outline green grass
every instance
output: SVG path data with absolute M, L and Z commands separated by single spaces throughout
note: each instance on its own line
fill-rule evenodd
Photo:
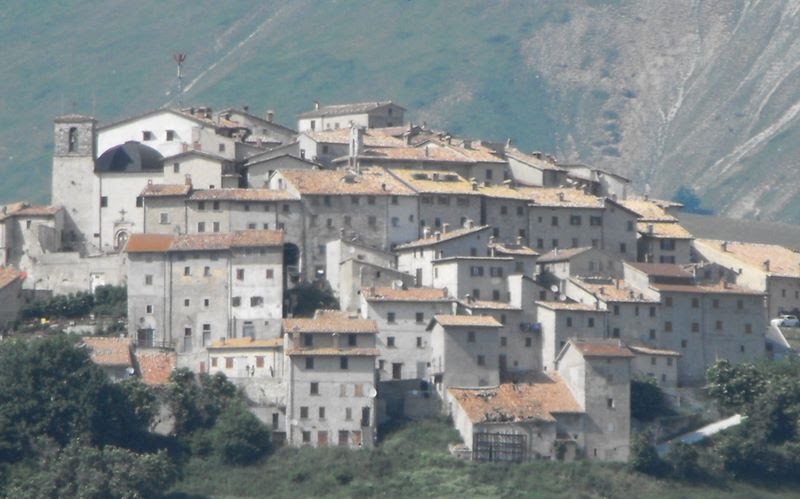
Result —
M 622 464 L 540 462 L 516 465 L 480 464 L 456 460 L 447 453 L 447 444 L 458 440 L 458 435 L 446 421 L 419 421 L 394 430 L 375 450 L 350 451 L 336 448 L 318 449 L 283 448 L 261 462 L 248 467 L 228 467 L 209 460 L 191 460 L 186 466 L 182 480 L 171 490 L 173 498 L 274 496 L 279 497 L 514 497 L 701 497 L 718 498 L 797 497 L 797 488 L 768 487 L 736 482 L 713 484 L 695 484 L 658 480 L 630 471 Z

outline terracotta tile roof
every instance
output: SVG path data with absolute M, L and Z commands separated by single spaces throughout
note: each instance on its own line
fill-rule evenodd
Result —
M 664 349 L 658 349 L 645 346 L 641 345 L 627 345 L 630 350 L 635 354 L 655 356 L 682 357 L 682 354 L 676 351 Z
M 494 248 L 495 252 L 501 255 L 535 256 L 540 254 L 528 246 L 516 243 L 506 243 L 496 242 L 487 246 L 491 248 Z
M 552 310 L 584 311 L 588 312 L 607 313 L 607 310 L 601 310 L 589 305 L 577 302 L 561 301 L 535 301 L 535 304 Z
M 540 170 L 544 170 L 565 171 L 565 170 L 557 165 L 543 159 L 537 158 L 535 156 L 524 153 L 515 148 L 506 148 L 505 155 Z
M 255 339 L 248 337 L 244 337 L 242 338 L 227 338 L 213 341 L 211 345 L 208 349 L 248 349 L 279 348 L 283 346 L 283 338 Z
M 218 233 L 190 234 L 178 236 L 170 247 L 169 251 L 221 250 L 234 248 L 251 247 L 279 246 L 283 244 L 283 232 L 275 230 L 246 230 L 229 233 Z
M 361 291 L 362 295 L 368 301 L 412 302 L 448 302 L 453 301 L 453 298 L 448 296 L 447 290 L 442 288 L 420 287 L 409 287 L 405 289 L 397 289 L 390 287 L 363 287 Z
M 659 238 L 684 239 L 693 239 L 693 235 L 690 233 L 676 221 L 674 222 L 638 222 L 636 227 L 638 232 L 644 236 Z
M 90 356 L 92 361 L 98 365 L 109 366 L 132 366 L 131 347 L 132 341 L 128 338 L 90 336 L 81 337 L 83 342 L 90 350 Z
M 617 199 L 617 203 L 636 213 L 642 222 L 668 222 L 677 221 L 677 219 L 665 211 L 664 207 L 670 205 L 656 200 L 637 198 L 629 198 L 627 199 Z
M 434 316 L 433 320 L 437 322 L 444 327 L 485 327 L 500 328 L 504 326 L 494 318 L 490 316 L 474 315 L 445 315 L 441 314 Z
M 335 348 L 300 348 L 298 349 L 292 349 L 287 352 L 287 355 L 292 356 L 368 356 L 372 357 L 381 355 L 377 348 L 347 348 L 343 349 Z
M 767 274 L 794 277 L 800 277 L 800 253 L 780 245 L 749 243 L 717 240 L 697 239 L 694 244 L 707 247 L 724 254 L 758 270 L 764 271 L 764 262 L 769 260 L 769 270 Z M 723 242 L 726 246 L 726 251 L 722 249 Z
M 608 279 L 598 280 L 582 279 L 574 277 L 569 279 L 577 285 L 589 292 L 597 295 L 600 300 L 607 302 L 649 303 L 658 303 L 658 301 L 645 298 L 642 293 L 635 289 L 627 286 L 624 280 L 620 279 Z
M 148 184 L 139 195 L 143 197 L 176 197 L 187 196 L 191 190 L 191 185 L 186 183 L 182 184 L 158 184 L 148 183 Z
M 459 175 L 453 172 L 445 170 L 416 170 L 394 169 L 390 173 L 403 182 L 417 193 L 422 194 L 445 194 L 468 195 L 478 195 L 478 190 L 473 188 L 471 182 Z
M 26 274 L 11 267 L 0 267 L 0 289 L 2 289 L 9 285 L 18 279 L 25 280 Z
M 479 300 L 459 300 L 459 304 L 467 308 L 472 309 L 502 310 L 520 310 L 522 309 L 510 303 L 497 301 Z
M 302 333 L 351 333 L 374 334 L 378 332 L 375 320 L 356 318 L 349 318 L 346 312 L 331 310 L 317 310 L 313 318 L 306 318 L 284 319 L 282 325 L 283 332 Z
M 478 151 L 473 151 L 447 146 L 423 144 L 419 146 L 406 146 L 366 150 L 358 157 L 365 161 L 371 161 L 377 163 L 385 161 L 394 161 L 420 163 L 440 163 L 473 164 L 480 162 L 505 163 L 501 159 L 489 153 Z
M 576 248 L 554 249 L 542 255 L 538 258 L 537 263 L 552 263 L 570 260 L 571 258 L 584 253 L 592 249 L 592 247 L 582 247 Z
M 603 198 L 584 193 L 582 190 L 565 188 L 534 188 L 535 193 L 531 204 L 536 206 L 555 207 L 592 208 L 601 209 L 605 207 L 605 202 Z
M 161 234 L 131 234 L 128 240 L 126 248 L 126 253 L 160 253 L 168 251 L 176 236 Z
M 262 201 L 273 201 L 298 200 L 301 198 L 290 191 L 282 190 L 260 189 L 226 188 L 224 189 L 211 189 L 195 190 L 192 194 L 189 199 L 193 201 Z
M 380 108 L 394 103 L 390 100 L 388 101 L 374 101 L 320 106 L 316 109 L 299 114 L 298 118 L 302 119 L 306 118 L 319 117 L 339 116 L 342 115 L 367 113 Z
M 612 340 L 602 340 L 596 339 L 592 340 L 586 339 L 573 339 L 568 340 L 584 357 L 613 357 L 630 358 L 635 355 L 625 345 L 618 341 Z
M 511 199 L 529 202 L 529 203 L 534 201 L 536 195 L 543 188 L 522 186 L 496 185 L 491 185 L 487 186 L 479 186 L 478 191 L 483 197 L 498 199 Z
M 490 226 L 487 225 L 483 226 L 477 226 L 470 228 L 461 228 L 440 233 L 438 240 L 433 234 L 429 237 L 396 246 L 395 251 L 419 248 L 423 247 L 434 246 L 441 243 L 485 231 L 489 230 Z
M 62 209 L 62 207 L 53 205 L 31 205 L 27 202 L 23 201 L 5 205 L 0 208 L 0 221 L 13 217 L 20 216 L 27 216 L 31 217 L 38 216 L 52 216 Z
M 540 373 L 532 383 L 505 383 L 496 387 L 477 389 L 451 388 L 447 391 L 458 403 L 472 422 L 476 424 L 487 423 L 528 422 L 534 421 L 555 422 L 554 414 L 565 413 L 584 413 L 564 381 L 556 373 L 548 374 Z
M 648 263 L 634 262 L 625 262 L 625 264 L 630 266 L 643 272 L 649 276 L 654 277 L 687 278 L 691 279 L 694 276 L 678 265 L 674 264 Z
M 399 195 L 410 196 L 415 193 L 407 186 L 388 173 L 384 168 L 363 168 L 361 175 L 342 170 L 285 170 L 280 172 L 284 179 L 303 195 Z
M 380 128 L 366 129 L 363 138 L 365 147 L 374 147 L 378 148 L 391 147 L 405 147 L 404 141 L 394 137 Z M 349 145 L 351 136 L 351 132 L 349 128 L 341 128 L 332 130 L 304 132 L 307 136 L 319 143 L 338 144 Z
M 708 294 L 723 294 L 746 295 L 764 295 L 763 292 L 754 290 L 729 283 L 721 282 L 714 284 L 680 284 L 658 283 L 651 283 L 650 286 L 661 292 L 697 293 Z
M 135 356 L 141 381 L 148 385 L 157 386 L 166 384 L 169 380 L 171 372 L 175 369 L 177 361 L 177 357 L 175 352 L 168 351 L 146 350 L 136 349 Z

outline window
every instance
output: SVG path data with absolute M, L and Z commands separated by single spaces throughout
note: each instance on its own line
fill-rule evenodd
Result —
M 333 220 L 331 218 L 327 218 L 326 221 L 326 227 L 331 228 L 333 227 Z
M 349 435 L 349 431 L 347 430 L 340 430 L 338 433 L 338 445 L 341 446 L 346 446 L 348 445 Z
M 506 347 L 507 345 L 507 338 L 505 337 L 500 337 L 500 346 L 502 347 Z
M 723 329 L 723 323 L 721 320 L 717 320 L 715 323 L 715 330 L 720 331 Z
M 612 337 L 615 338 L 619 338 L 620 336 L 620 329 L 618 328 L 613 328 L 612 333 Z
M 207 308 L 210 306 L 210 300 L 207 298 L 203 300 L 203 305 L 206 309 Z
M 566 317 L 566 326 L 568 327 L 572 327 L 572 317 Z
M 577 248 L 578 246 L 578 238 L 572 238 L 571 243 L 571 247 L 573 248 Z
M 233 358 L 231 357 L 225 357 L 225 367 L 226 369 L 230 369 L 233 368 Z
M 664 251 L 674 251 L 675 249 L 675 240 L 673 239 L 661 239 L 660 242 L 660 249 Z
M 274 277 L 274 269 L 266 269 L 266 279 L 273 279 Z
M 332 203 L 331 202 L 331 197 L 326 195 L 327 196 L 323 196 L 323 204 L 328 207 L 330 207 Z
M 211 367 L 217 367 L 217 358 L 215 357 L 211 357 Z
M 590 216 L 590 225 L 593 226 L 601 226 L 602 224 L 602 217 L 600 216 Z
M 239 307 L 241 303 L 241 297 L 235 296 L 236 297 L 232 297 L 232 307 Z
M 217 233 L 220 232 L 220 223 L 218 222 L 213 222 L 213 232 Z
M 717 299 L 713 299 L 712 303 L 712 307 L 716 309 L 717 308 L 719 308 L 719 300 Z
M 100 206 L 103 207 L 107 207 L 108 205 L 108 197 L 106 196 L 101 196 L 100 201 Z
M 499 301 L 500 299 L 500 294 L 499 290 L 493 290 L 492 293 L 492 300 L 495 301 Z
M 580 226 L 582 223 L 581 216 L 579 215 L 571 215 L 570 218 L 570 225 L 576 226 Z
M 253 307 L 259 307 L 263 306 L 264 301 L 262 296 L 254 296 L 250 298 L 250 306 Z
M 656 340 L 656 330 L 654 329 L 650 329 L 649 334 L 649 339 L 652 340 Z
M 664 301 L 665 307 L 672 307 L 673 305 L 673 301 L 672 297 L 667 296 L 666 298 L 665 296 L 665 303 Z
M 664 324 L 664 331 L 667 332 L 672 332 L 672 322 L 670 321 L 666 321 Z
M 152 285 L 153 283 L 153 275 L 148 275 L 150 274 L 146 275 L 145 276 L 145 285 Z
M 345 420 L 349 421 L 352 420 L 352 409 L 350 408 L 345 408 Z
M 184 299 L 184 307 L 189 307 L 190 305 L 190 299 L 186 298 L 188 299 Z
M 667 366 L 670 366 L 670 368 L 673 364 L 673 359 L 670 357 L 668 357 L 667 360 Z
M 348 369 L 349 364 L 348 357 L 340 357 L 340 369 L 344 370 Z
M 743 308 L 743 300 L 739 299 L 738 301 L 737 299 L 737 308 L 738 310 L 742 310 Z
M 477 355 L 477 365 L 482 366 L 486 365 L 485 364 L 485 356 L 483 355 Z
M 368 217 L 368 225 L 371 227 L 375 227 L 377 223 L 377 219 L 376 216 L 372 215 L 371 215 L 369 216 Z
M 607 407 L 610 409 L 614 409 L 615 407 L 615 402 L 613 398 L 607 398 Z
M 320 420 L 324 420 L 325 418 L 325 408 L 324 406 L 320 406 L 318 409 L 318 417 Z
M 198 233 L 202 233 L 205 232 L 205 222 L 198 222 L 197 225 L 197 231 Z
M 159 215 L 160 224 L 168 224 L 169 222 L 169 218 L 168 213 L 164 212 L 161 212 Z
M 418 337 L 420 336 L 416 337 L 416 344 L 417 348 L 422 348 L 423 346 L 423 342 L 422 337 Z
M 538 238 L 536 243 L 537 249 L 543 249 L 544 247 L 543 239 L 542 238 Z
M 653 365 L 655 366 L 657 362 L 656 357 L 651 357 L 650 360 L 651 365 Z
M 77 128 L 73 127 L 69 129 L 68 136 L 68 152 L 72 153 L 77 151 Z
M 396 317 L 395 312 L 388 312 L 387 315 L 387 322 L 390 323 L 395 323 L 396 321 Z
M 524 214 L 524 210 L 522 206 L 518 206 L 516 209 L 516 212 L 517 216 L 523 216 Z
M 313 335 L 311 334 L 305 334 L 303 335 L 302 336 L 303 340 L 303 344 L 305 347 L 309 347 L 313 346 Z
M 551 226 L 558 226 L 559 224 L 558 217 L 556 216 L 552 216 L 551 221 Z
M 626 253 L 627 251 L 627 247 L 626 243 L 620 243 L 619 247 L 620 249 L 620 253 Z
M 184 276 L 190 276 L 191 274 L 191 267 L 187 266 L 185 266 L 183 272 Z
M 507 215 L 507 206 L 501 206 L 500 209 L 500 215 Z
M 699 308 L 699 299 L 697 298 L 692 298 L 691 300 L 691 304 L 692 308 Z
M 225 152 L 226 148 L 225 144 L 223 143 L 219 143 L 218 146 L 218 152 Z
M 314 358 L 312 357 L 306 357 L 305 360 L 305 368 L 309 370 L 313 370 L 314 368 Z
M 142 137 L 143 141 L 149 141 L 154 139 L 154 134 L 150 131 L 143 131 L 142 133 Z
M 212 209 L 215 211 L 219 211 L 220 209 L 220 205 L 219 201 L 214 201 L 212 204 Z
M 310 443 L 311 439 L 311 432 L 309 431 L 302 431 L 302 442 L 307 444 Z
M 310 395 L 319 395 L 319 383 L 317 382 L 311 382 L 310 385 Z
M 559 246 L 559 240 L 557 239 L 552 239 L 552 248 L 558 248 Z
M 392 363 L 392 379 L 394 380 L 398 380 L 402 379 L 402 363 Z
M 473 331 L 469 331 L 467 337 L 467 341 L 471 343 L 474 343 L 475 341 L 475 334 Z
M 307 419 L 309 411 L 308 412 L 308 407 L 304 406 L 302 407 L 300 407 L 300 418 L 303 419 Z
M 592 328 L 594 327 L 595 323 L 594 318 L 590 317 L 588 318 L 587 319 L 587 327 Z
M 495 277 L 503 277 L 503 268 L 501 267 L 490 267 L 490 276 Z
M 166 141 L 173 141 L 175 137 L 175 131 L 173 130 L 166 130 Z
M 613 307 L 613 315 L 617 316 L 620 314 L 620 310 L 619 305 L 615 304 Z
M 152 314 L 153 312 L 153 305 L 146 305 L 145 309 L 147 314 Z
M 649 309 L 649 316 L 651 317 L 655 317 L 656 313 L 656 309 L 654 306 L 650 306 Z
M 629 220 L 628 222 L 627 220 L 627 230 L 628 232 L 632 232 L 634 229 L 634 222 Z
M 236 270 L 236 279 L 239 280 L 244 280 L 245 271 L 241 268 L 237 269 Z
M 527 348 L 531 348 L 532 346 L 532 340 L 530 337 L 526 337 L 525 340 L 525 347 Z
M 687 340 L 682 340 L 681 343 L 681 347 L 683 348 L 687 348 L 688 344 Z
M 394 227 L 398 227 L 399 225 L 399 218 L 397 217 L 391 217 L 391 226 Z
M 470 275 L 473 276 L 483 276 L 484 274 L 484 268 L 481 266 L 471 266 L 470 271 Z
M 691 331 L 694 332 L 698 332 L 700 331 L 700 327 L 698 322 L 693 322 L 691 326 Z

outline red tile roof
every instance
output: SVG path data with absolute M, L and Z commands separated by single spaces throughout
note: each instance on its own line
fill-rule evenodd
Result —
M 83 342 L 90 350 L 90 356 L 92 361 L 98 365 L 107 366 L 131 366 L 131 347 L 132 343 L 129 338 L 90 336 L 81 337 Z
M 160 184 L 148 183 L 148 184 L 139 195 L 143 197 L 182 197 L 188 195 L 191 190 L 191 185 L 186 183 L 180 184 Z
M 572 339 L 568 341 L 585 357 L 611 357 L 630 358 L 635 355 L 625 345 L 618 341 L 612 340 Z
M 628 345 L 628 348 L 636 354 L 656 356 L 680 357 L 683 355 L 676 351 L 664 349 L 658 349 L 640 345 Z
M 142 382 L 148 385 L 163 385 L 168 382 L 171 372 L 175 369 L 177 361 L 177 357 L 175 352 L 160 351 L 154 350 L 136 350 L 135 355 L 139 372 Z
M 255 339 L 248 337 L 244 337 L 242 338 L 225 338 L 213 341 L 211 345 L 207 348 L 210 350 L 215 349 L 260 349 L 269 348 L 267 349 L 279 348 L 283 346 L 283 338 Z
M 127 253 L 168 252 L 191 251 L 225 250 L 233 248 L 279 246 L 283 244 L 283 232 L 274 230 L 246 230 L 229 233 L 210 233 L 178 235 L 179 236 L 156 234 L 134 234 L 130 236 L 127 245 Z
M 374 348 L 334 348 L 302 348 L 292 349 L 287 352 L 287 355 L 292 356 L 374 356 L 379 356 L 380 352 Z
M 282 326 L 283 332 L 300 333 L 349 333 L 376 334 L 378 331 L 375 321 L 370 319 L 352 318 L 348 317 L 347 313 L 333 310 L 316 310 L 314 318 L 306 318 L 284 319 Z
M 454 299 L 448 296 L 447 290 L 442 288 L 420 287 L 410 287 L 405 289 L 401 288 L 397 289 L 390 287 L 365 287 L 360 291 L 367 301 L 415 302 L 448 302 Z
M 341 170 L 286 170 L 279 172 L 287 182 L 303 195 L 358 195 L 409 196 L 414 195 L 414 191 L 383 169 L 384 168 L 363 168 L 360 174 Z
M 0 267 L 0 289 L 2 289 L 9 285 L 18 279 L 25 280 L 26 274 L 15 269 L 11 267 Z
M 504 326 L 493 317 L 480 315 L 447 315 L 441 314 L 434 316 L 434 320 L 444 327 L 484 327 L 501 328 Z
M 479 389 L 451 388 L 447 391 L 458 403 L 472 422 L 476 424 L 483 423 L 532 422 L 555 422 L 554 414 L 567 413 L 579 414 L 584 412 L 563 380 L 555 373 L 549 374 L 539 373 L 531 383 L 505 383 L 496 387 Z
M 161 234 L 132 234 L 127 241 L 126 252 L 131 253 L 159 253 L 168 251 L 176 236 Z

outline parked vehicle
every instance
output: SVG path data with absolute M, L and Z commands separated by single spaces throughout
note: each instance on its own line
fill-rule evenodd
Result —
M 780 317 L 771 320 L 771 324 L 780 327 L 800 327 L 800 320 L 797 316 L 793 315 L 788 315 L 784 314 L 779 316 Z

